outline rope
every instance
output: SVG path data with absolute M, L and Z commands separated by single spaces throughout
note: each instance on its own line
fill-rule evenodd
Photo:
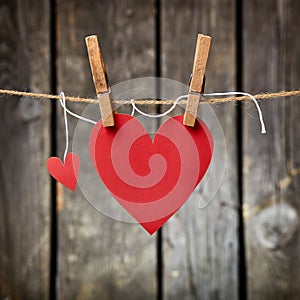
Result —
M 26 97 L 44 99 L 60 100 L 61 99 L 60 95 L 55 95 L 38 93 L 24 92 L 19 91 L 11 90 L 0 89 L 0 94 L 7 95 L 13 95 L 22 97 Z M 259 100 L 275 98 L 284 97 L 296 96 L 300 96 L 300 90 L 294 90 L 290 91 L 282 91 L 274 93 L 262 93 L 254 95 L 254 99 L 255 98 Z M 244 96 L 240 97 L 233 96 L 235 97 L 229 97 L 209 99 L 201 102 L 204 103 L 220 103 L 234 101 L 246 101 L 252 99 L 248 96 Z M 135 100 L 135 104 L 142 105 L 172 105 L 174 102 L 174 100 L 166 100 L 144 99 L 139 100 Z M 66 101 L 86 103 L 91 103 L 96 104 L 99 102 L 93 99 L 87 98 L 69 96 L 65 96 Z M 121 105 L 131 105 L 131 100 L 113 100 L 113 103 Z M 186 103 L 186 100 L 182 100 L 177 103 L 182 104 Z

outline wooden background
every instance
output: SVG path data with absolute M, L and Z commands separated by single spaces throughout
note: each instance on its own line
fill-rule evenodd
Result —
M 300 107 L 298 98 L 272 99 L 261 103 L 268 131 L 266 135 L 259 135 L 259 124 L 253 104 L 236 105 L 232 103 L 216 105 L 214 109 L 222 125 L 226 140 L 227 168 L 221 187 L 213 203 L 204 210 L 193 210 L 188 206 L 179 211 L 163 228 L 161 232 L 150 237 L 139 226 L 114 221 L 100 214 L 85 200 L 80 192 L 72 193 L 51 181 L 44 165 L 51 153 L 62 157 L 65 144 L 61 109 L 49 101 L 34 101 L 24 98 L 2 96 L 0 103 L 0 299 L 7 299 L 268 299 L 300 299 L 300 237 L 299 233 L 300 191 Z M 298 0 L 265 1 L 251 0 L 158 0 L 154 1 L 118 0 L 87 1 L 77 0 L 0 0 L 0 88 L 56 93 L 62 90 L 70 95 L 95 96 L 83 37 L 92 34 L 99 35 L 111 84 L 142 76 L 161 76 L 187 83 L 191 70 L 197 32 L 211 35 L 213 39 L 206 75 L 206 92 L 244 90 L 251 93 L 300 88 L 300 61 L 299 18 L 300 4 Z M 85 108 L 82 104 L 70 104 L 70 108 L 79 112 Z M 70 125 L 71 137 L 76 123 L 74 119 Z

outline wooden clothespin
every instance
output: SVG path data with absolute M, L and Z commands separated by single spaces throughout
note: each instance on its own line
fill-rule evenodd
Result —
M 195 54 L 193 67 L 192 76 L 190 83 L 187 102 L 184 117 L 183 124 L 189 126 L 193 127 L 195 123 L 195 119 L 197 118 L 199 102 L 201 97 L 202 90 L 204 79 L 205 72 L 210 46 L 211 41 L 211 37 L 200 34 L 198 34 Z
M 111 93 L 109 85 L 107 81 L 107 76 L 105 67 L 101 52 L 100 46 L 98 42 L 98 39 L 96 35 L 92 35 L 85 38 L 89 59 L 91 69 L 93 77 L 94 84 L 96 91 L 100 107 L 100 111 L 101 115 L 102 123 L 104 127 L 114 126 L 114 120 L 111 101 Z

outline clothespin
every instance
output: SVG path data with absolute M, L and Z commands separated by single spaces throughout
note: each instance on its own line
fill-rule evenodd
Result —
M 102 123 L 104 127 L 114 126 L 114 120 L 111 101 L 111 93 L 109 85 L 107 81 L 107 76 L 105 67 L 101 52 L 100 46 L 98 42 L 98 39 L 96 35 L 92 35 L 85 38 L 89 59 L 91 69 L 93 77 L 94 84 L 96 91 L 100 107 L 100 111 L 101 115 Z
M 193 127 L 195 123 L 195 119 L 197 118 L 199 102 L 201 97 L 201 93 L 203 93 L 203 88 L 205 71 L 211 42 L 211 37 L 200 34 L 198 34 L 193 67 L 192 75 L 190 83 L 187 102 L 184 117 L 183 124 L 189 126 Z

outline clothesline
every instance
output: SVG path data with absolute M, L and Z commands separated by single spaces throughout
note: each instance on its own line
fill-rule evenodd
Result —
M 0 95 L 13 95 L 22 97 L 26 97 L 40 99 L 60 100 L 60 96 L 56 95 L 40 93 L 35 93 L 11 90 L 0 89 Z M 269 99 L 283 97 L 300 96 L 300 90 L 294 90 L 290 91 L 282 91 L 274 93 L 260 93 L 253 96 L 258 100 Z M 170 105 L 174 103 L 175 99 L 169 99 L 163 100 L 153 99 L 147 98 L 149 99 L 135 99 L 135 104 L 142 105 Z M 251 98 L 247 96 L 234 96 L 232 97 L 226 97 L 209 99 L 205 99 L 202 103 L 218 103 L 234 101 L 242 101 L 251 100 Z M 89 98 L 76 97 L 72 96 L 65 96 L 66 101 L 86 103 L 92 103 L 97 104 L 98 100 L 93 99 Z M 131 105 L 131 100 L 113 100 L 113 103 L 121 105 Z M 186 100 L 182 100 L 177 103 L 182 104 L 186 103 Z

